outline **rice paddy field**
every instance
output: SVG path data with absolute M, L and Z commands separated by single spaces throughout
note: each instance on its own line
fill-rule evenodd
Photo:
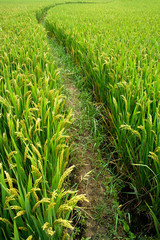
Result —
M 67 129 L 72 122 L 72 113 L 64 111 L 65 100 L 66 98 L 57 86 L 58 70 L 56 66 L 47 43 L 47 36 L 43 27 L 37 23 L 36 14 L 33 6 L 25 5 L 14 5 L 2 5 L 0 12 L 0 36 L 1 40 L 0 55 L 0 140 L 0 239 L 13 239 L 17 240 L 22 239 L 68 239 L 68 235 L 63 228 L 73 230 L 70 219 L 70 214 L 79 200 L 85 200 L 85 195 L 77 195 L 75 191 L 67 189 L 63 186 L 64 179 L 70 174 L 75 166 L 67 167 L 70 150 L 68 139 L 69 137 L 66 133 Z
M 123 171 L 126 175 L 126 180 L 130 186 L 130 193 L 137 197 L 139 211 L 147 211 L 153 219 L 157 230 L 159 233 L 160 207 L 159 197 L 160 185 L 160 82 L 159 84 L 160 75 L 160 1 L 120 1 L 111 2 L 86 4 L 79 4 L 59 6 L 49 10 L 46 19 L 46 26 L 48 30 L 54 34 L 56 38 L 61 44 L 65 45 L 68 52 L 70 52 L 82 69 L 85 76 L 86 83 L 93 92 L 96 97 L 103 105 L 108 119 L 103 121 L 108 121 L 111 123 L 109 131 L 112 137 L 110 141 L 115 147 L 118 154 L 117 167 L 119 171 Z M 130 200 L 134 202 L 135 198 Z
M 106 129 L 106 133 L 108 144 L 116 153 L 112 157 L 118 171 L 122 173 L 127 186 L 127 191 L 130 196 L 128 203 L 139 213 L 146 213 L 150 220 L 149 229 L 155 229 L 157 235 L 160 239 L 160 0 L 136 0 L 127 0 L 80 2 L 42 1 L 13 1 L 2 1 L 0 11 L 0 154 L 0 239 L 67 239 L 68 232 L 63 229 L 73 229 L 70 219 L 70 214 L 79 200 L 86 200 L 84 195 L 78 195 L 73 191 L 64 189 L 63 182 L 75 166 L 67 167 L 70 151 L 67 130 L 72 122 L 72 112 L 67 112 L 65 108 L 65 97 L 58 86 L 58 71 L 47 44 L 47 32 L 50 37 L 54 37 L 59 44 L 63 45 L 68 53 L 70 53 L 82 71 L 84 83 L 93 94 L 96 101 L 100 103 L 103 109 L 102 115 Z M 45 17 L 45 28 L 37 23 Z

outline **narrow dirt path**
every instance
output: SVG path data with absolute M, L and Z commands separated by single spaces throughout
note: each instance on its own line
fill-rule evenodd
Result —
M 78 192 L 85 194 L 89 202 L 84 202 L 81 206 L 86 217 L 85 220 L 85 225 L 79 224 L 76 225 L 81 225 L 79 228 L 80 233 L 72 238 L 78 240 L 84 238 L 93 240 L 119 239 L 127 239 L 122 226 L 116 223 L 116 212 L 115 208 L 118 206 L 115 202 L 116 191 L 114 185 L 112 184 L 113 178 L 109 173 L 108 169 L 105 167 L 106 163 L 102 158 L 100 149 L 99 148 L 99 144 L 101 136 L 92 133 L 96 131 L 97 126 L 95 125 L 96 120 L 95 113 L 97 110 L 95 106 L 91 101 L 91 97 L 85 89 L 79 90 L 76 85 L 82 85 L 83 80 L 80 71 L 71 58 L 65 51 L 63 47 L 58 45 L 54 40 L 50 39 L 49 42 L 56 63 L 60 69 L 60 78 L 64 85 L 65 93 L 67 96 L 67 107 L 72 109 L 75 120 L 70 129 L 71 141 L 73 142 L 71 150 L 71 163 L 76 165 L 72 181 L 77 183 Z M 114 188 L 111 191 L 110 187 Z
M 90 203 L 82 203 L 81 207 L 83 207 L 86 213 L 88 218 L 86 222 L 86 227 L 84 233 L 84 238 L 90 237 L 93 239 L 97 235 L 98 229 L 98 225 L 96 220 L 94 216 L 95 208 L 100 201 L 104 201 L 104 196 L 105 190 L 102 185 L 101 181 L 96 181 L 95 176 L 97 170 L 95 167 L 95 162 L 101 157 L 97 149 L 93 148 L 96 143 L 91 137 L 91 133 L 89 132 L 88 125 L 89 124 L 84 122 L 88 120 L 83 118 L 83 126 L 79 127 L 80 126 L 79 121 L 82 121 L 80 116 L 83 112 L 81 100 L 79 98 L 80 93 L 76 87 L 73 82 L 66 78 L 65 88 L 69 93 L 68 104 L 68 108 L 70 106 L 73 110 L 73 114 L 75 119 L 75 123 L 71 129 L 72 138 L 74 142 L 72 149 L 73 149 L 74 153 L 72 156 L 79 161 L 74 162 L 76 165 L 75 176 L 76 174 L 76 180 L 78 184 L 78 189 L 79 193 L 85 194 Z M 106 234 L 106 229 L 102 224 L 101 229 L 101 233 Z

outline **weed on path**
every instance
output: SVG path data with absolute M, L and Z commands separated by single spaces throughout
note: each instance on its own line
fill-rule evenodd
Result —
M 54 53 L 54 59 L 59 68 L 60 81 L 64 86 L 64 90 L 67 97 L 67 106 L 73 110 L 73 116 L 75 120 L 70 129 L 71 139 L 72 143 L 70 163 L 76 165 L 75 171 L 73 173 L 71 181 L 75 184 L 79 193 L 85 194 L 89 202 L 81 205 L 82 211 L 77 210 L 75 217 L 75 230 L 72 234 L 72 239 L 127 239 L 122 225 L 119 222 L 117 228 L 116 224 L 116 220 L 118 204 L 116 200 L 116 192 L 113 177 L 106 167 L 106 163 L 102 156 L 100 147 L 104 139 L 102 132 L 102 124 L 100 124 L 100 107 L 92 102 L 92 96 L 88 91 L 84 89 L 83 83 L 85 80 L 77 67 L 69 55 L 65 53 L 65 49 L 57 44 L 54 40 L 50 39 L 49 42 L 51 48 Z

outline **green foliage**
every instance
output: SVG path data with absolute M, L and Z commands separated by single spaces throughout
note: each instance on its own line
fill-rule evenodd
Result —
M 159 116 L 160 112 L 160 86 L 159 82 L 160 72 L 159 58 L 160 60 L 159 35 L 160 18 L 159 20 L 160 6 L 159 2 L 143 1 L 124 1 L 118 0 L 110 3 L 92 4 L 79 4 L 59 6 L 48 11 L 45 26 L 50 35 L 54 35 L 58 42 L 65 46 L 67 52 L 71 53 L 76 62 L 81 68 L 86 80 L 86 85 L 91 89 L 98 100 L 104 104 L 106 115 L 112 126 L 109 130 L 112 137 L 110 142 L 116 149 L 119 156 L 117 167 L 127 174 L 131 182 L 131 187 L 139 198 L 145 199 L 152 210 L 142 201 L 140 207 L 150 212 L 150 216 L 157 216 L 152 220 L 160 219 L 159 205 L 160 173 L 160 120 Z
M 70 174 L 74 167 L 66 168 L 68 162 L 70 149 L 68 140 L 67 129 L 72 122 L 72 112 L 64 113 L 65 97 L 57 87 L 58 70 L 54 62 L 47 44 L 47 38 L 44 28 L 38 24 L 32 11 L 27 10 L 21 6 L 10 13 L 10 8 L 2 8 L 0 12 L 1 17 L 1 35 L 0 90 L 0 200 L 0 238 L 17 240 L 22 239 L 47 239 L 67 239 L 69 235 L 63 231 L 67 228 L 73 230 L 72 222 L 69 220 L 70 214 L 78 201 L 85 200 L 84 195 L 77 195 L 75 191 L 65 189 L 63 186 L 66 177 Z

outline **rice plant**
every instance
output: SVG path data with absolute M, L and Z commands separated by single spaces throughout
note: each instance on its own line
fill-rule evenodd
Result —
M 95 98 L 104 105 L 106 115 L 112 127 L 109 130 L 112 137 L 111 143 L 116 149 L 119 156 L 117 164 L 118 169 L 122 169 L 126 175 L 131 187 L 136 193 L 141 202 L 140 206 L 142 211 L 147 210 L 156 219 L 160 220 L 159 204 L 160 174 L 159 176 L 160 166 L 160 114 L 160 86 L 159 82 L 160 72 L 160 50 L 159 45 L 160 34 L 159 30 L 160 24 L 160 6 L 159 2 L 143 1 L 124 1 L 118 0 L 113 2 L 89 5 L 82 5 L 75 4 L 71 6 L 66 5 L 57 7 L 49 10 L 46 19 L 46 29 L 56 38 L 59 43 L 64 45 L 69 53 L 70 52 L 77 63 L 81 68 L 86 80 L 86 85 L 93 91 Z
M 71 214 L 78 201 L 87 201 L 84 195 L 78 195 L 76 191 L 66 188 L 64 182 L 65 180 L 73 170 L 74 166 L 67 167 L 70 152 L 69 137 L 67 133 L 67 129 L 73 121 L 72 115 L 72 111 L 66 113 L 64 107 L 66 98 L 57 86 L 58 70 L 54 62 L 47 44 L 47 37 L 44 28 L 38 24 L 35 16 L 35 12 L 22 6 L 12 12 L 10 8 L 5 7 L 1 9 L 1 40 L 0 85 L 0 200 L 0 239 L 44 239 L 69 239 L 68 229 L 72 232 L 74 228 L 72 225 Z

